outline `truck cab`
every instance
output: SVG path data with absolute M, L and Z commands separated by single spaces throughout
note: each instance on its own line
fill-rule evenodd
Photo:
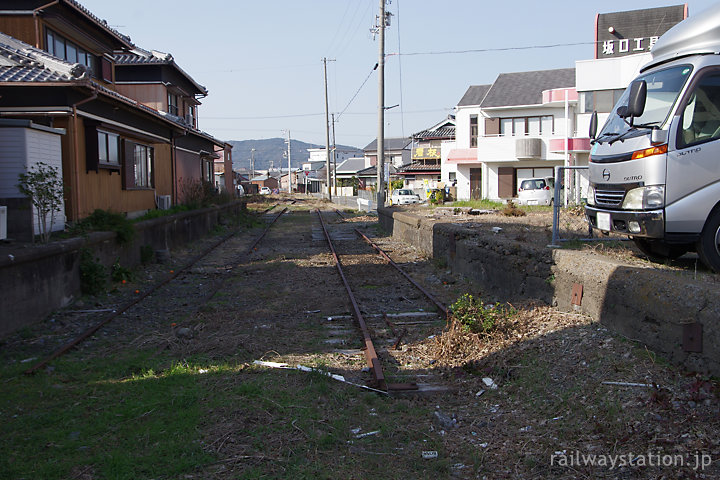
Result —
M 589 163 L 589 189 L 586 216 L 591 226 L 605 232 L 615 232 L 630 235 L 638 247 L 653 260 L 675 258 L 689 251 L 697 251 L 700 259 L 710 268 L 720 273 L 720 54 L 720 6 L 715 6 L 702 13 L 675 26 L 660 38 L 652 50 L 652 61 L 641 69 L 639 75 L 623 93 L 599 134 L 596 121 L 591 121 L 590 135 L 593 140 Z

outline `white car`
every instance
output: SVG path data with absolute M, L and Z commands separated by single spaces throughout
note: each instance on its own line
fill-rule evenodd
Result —
M 263 195 L 267 195 L 271 194 L 271 190 L 269 187 L 265 186 L 264 186 L 260 188 L 259 193 Z
M 394 191 L 391 196 L 391 204 L 396 205 L 411 204 L 420 203 L 420 197 L 411 190 L 409 189 L 399 189 Z
M 521 205 L 552 205 L 554 200 L 554 193 L 555 187 L 554 178 L 550 177 L 543 177 L 539 178 L 531 178 L 522 180 L 518 189 L 518 203 Z

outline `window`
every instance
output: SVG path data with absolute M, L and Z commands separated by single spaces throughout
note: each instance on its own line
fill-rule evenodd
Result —
M 470 147 L 477 147 L 478 131 L 478 115 L 470 115 Z
M 96 61 L 95 56 L 85 50 L 74 43 L 66 39 L 52 30 L 46 29 L 46 42 L 45 49 L 48 53 L 71 63 L 79 63 L 89 67 L 90 72 L 94 75 Z
M 457 173 L 455 172 L 448 172 L 448 178 L 449 182 L 453 182 L 456 181 L 457 175 Z
M 178 116 L 178 96 L 174 94 L 170 93 L 168 93 L 168 108 L 167 112 L 173 115 Z
M 500 136 L 550 135 L 553 134 L 553 115 L 547 115 L 545 116 L 521 117 L 504 118 L 500 119 Z
M 704 76 L 695 87 L 683 111 L 678 144 L 680 148 L 720 138 L 720 73 L 714 72 Z
M 139 187 L 152 188 L 152 164 L 153 148 L 144 145 L 136 144 L 134 146 L 134 183 L 135 187 Z
M 192 105 L 188 107 L 188 124 L 193 127 L 197 128 L 196 119 L 196 106 Z
M 580 113 L 591 113 L 596 110 L 599 113 L 607 113 L 612 112 L 613 108 L 617 103 L 624 90 L 620 89 L 616 89 L 614 90 L 605 90 L 580 92 Z
M 120 161 L 120 139 L 119 135 L 99 130 L 97 131 L 98 141 L 98 161 L 102 164 L 119 165 Z

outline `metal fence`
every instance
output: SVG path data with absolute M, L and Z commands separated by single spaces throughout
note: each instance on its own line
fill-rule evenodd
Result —
M 562 242 L 573 240 L 587 241 L 594 240 L 593 231 L 585 217 L 584 206 L 586 204 L 588 187 L 588 166 L 572 166 L 570 167 L 555 167 L 555 183 L 552 240 L 552 245 L 558 245 Z

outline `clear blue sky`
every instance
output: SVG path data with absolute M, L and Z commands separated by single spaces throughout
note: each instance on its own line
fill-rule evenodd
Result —
M 377 136 L 377 75 L 373 73 L 350 106 L 344 110 L 378 59 L 378 44 L 369 32 L 379 8 L 379 0 L 268 0 L 260 1 L 120 0 L 79 0 L 85 6 L 144 49 L 171 52 L 179 65 L 210 92 L 199 111 L 200 128 L 223 140 L 242 140 L 280 137 L 289 128 L 292 138 L 325 145 L 323 57 L 335 60 L 328 63 L 330 112 L 343 113 L 336 125 L 336 143 L 364 147 Z M 580 0 L 543 2 L 532 0 L 489 2 L 474 0 L 394 0 L 386 7 L 394 16 L 386 34 L 388 54 L 467 50 L 587 42 L 579 46 L 529 50 L 461 54 L 388 56 L 386 66 L 386 106 L 401 104 L 386 113 L 386 137 L 409 135 L 433 125 L 449 114 L 470 85 L 491 83 L 499 73 L 573 67 L 575 60 L 592 59 L 595 14 L 680 4 L 684 2 L 656 0 L 585 2 Z M 716 2 L 708 0 L 689 0 L 690 17 Z

